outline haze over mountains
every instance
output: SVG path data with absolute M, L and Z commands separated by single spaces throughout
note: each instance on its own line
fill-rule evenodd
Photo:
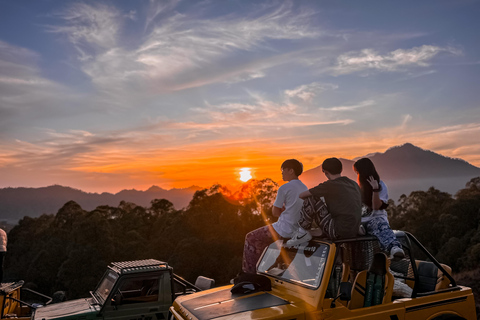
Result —
M 411 191 L 426 190 L 432 186 L 440 190 L 454 195 L 459 190 L 465 187 L 465 184 L 475 177 L 480 176 L 480 168 L 474 166 L 463 160 L 446 157 L 428 150 L 424 150 L 409 143 L 404 144 L 404 145 L 393 147 L 382 153 L 375 153 L 364 156 L 371 159 L 374 164 L 381 178 L 387 185 L 390 199 L 397 201 L 402 194 L 409 195 Z M 301 176 L 301 180 L 310 188 L 326 180 L 320 166 L 306 171 Z M 353 170 L 353 164 L 359 158 L 351 160 L 345 159 L 341 159 L 343 166 L 343 174 L 356 181 L 357 176 Z
M 480 169 L 460 159 L 452 159 L 427 150 L 419 148 L 409 143 L 400 146 L 392 147 L 385 152 L 367 155 L 374 163 L 381 177 L 387 184 L 390 198 L 397 202 L 399 197 L 403 194 L 409 195 L 411 191 L 426 190 L 432 186 L 440 190 L 453 194 L 464 187 L 467 182 L 472 178 L 480 176 Z M 92 210 L 101 205 L 118 206 L 121 201 L 132 202 L 141 206 L 149 206 L 152 199 L 167 199 L 172 202 L 177 209 L 187 206 L 196 190 L 202 189 L 196 186 L 183 189 L 175 189 L 167 190 L 154 186 L 145 191 L 131 190 L 123 190 L 117 194 L 105 193 L 87 193 L 76 189 L 56 185 L 42 188 L 6 188 L 0 189 L 0 221 L 15 223 L 24 216 L 37 217 L 44 213 L 56 213 L 66 202 L 73 200 L 79 204 L 86 210 Z M 301 179 L 308 187 L 312 187 L 325 180 L 325 177 L 321 170 L 321 166 L 303 172 Z M 341 159 L 344 167 L 343 174 L 356 181 L 356 175 L 353 170 L 353 164 L 356 160 Z
M 195 186 L 182 189 L 174 189 L 166 190 L 156 186 L 152 186 L 147 191 L 131 190 L 123 190 L 115 194 L 109 193 L 88 193 L 80 190 L 62 186 L 55 185 L 41 188 L 6 188 L 0 189 L 0 221 L 6 221 L 10 223 L 14 223 L 25 216 L 37 217 L 45 213 L 49 214 L 55 213 L 67 202 L 72 200 L 80 204 L 83 209 L 90 211 L 101 205 L 118 206 L 121 201 L 131 202 L 144 207 L 150 206 L 150 202 L 154 199 L 167 199 L 174 204 L 175 208 L 179 209 L 187 206 L 192 198 L 194 193 L 202 188 Z

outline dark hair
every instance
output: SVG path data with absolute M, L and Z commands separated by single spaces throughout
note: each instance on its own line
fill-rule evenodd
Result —
M 281 166 L 282 169 L 293 169 L 297 177 L 301 175 L 303 172 L 303 164 L 297 160 L 295 159 L 288 159 L 283 162 Z
M 362 192 L 362 202 L 369 207 L 372 208 L 372 196 L 373 190 L 371 186 L 367 180 L 372 175 L 378 183 L 381 189 L 380 182 L 380 178 L 378 174 L 372 161 L 368 158 L 362 158 L 355 162 L 353 166 L 358 175 L 358 183 Z
M 340 160 L 336 158 L 327 158 L 322 164 L 322 168 L 324 171 L 328 171 L 331 174 L 336 175 L 334 174 L 339 174 L 341 173 L 343 168 L 342 164 Z

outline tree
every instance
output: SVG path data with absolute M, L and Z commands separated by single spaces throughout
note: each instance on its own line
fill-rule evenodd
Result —
M 427 191 L 413 191 L 409 196 L 401 195 L 398 206 L 388 206 L 389 213 L 389 218 L 392 229 L 404 230 L 410 232 L 416 236 L 433 254 L 437 253 L 442 242 L 439 236 L 442 229 L 441 225 L 437 223 L 440 216 L 445 212 L 445 208 L 452 204 L 454 200 L 450 194 L 438 190 L 431 186 Z

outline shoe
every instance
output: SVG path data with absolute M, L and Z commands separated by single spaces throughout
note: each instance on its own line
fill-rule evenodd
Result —
M 312 239 L 312 235 L 307 231 L 304 232 L 306 233 L 302 233 L 298 232 L 294 234 L 292 238 L 287 241 L 285 246 L 287 247 L 291 247 L 302 244 L 308 242 Z
M 366 230 L 365 228 L 361 223 L 359 227 L 358 235 L 362 235 L 360 236 L 366 235 Z
M 405 259 L 405 254 L 403 249 L 399 247 L 395 246 L 391 248 L 390 255 L 390 259 L 394 261 L 398 261 L 403 259 L 404 257 Z

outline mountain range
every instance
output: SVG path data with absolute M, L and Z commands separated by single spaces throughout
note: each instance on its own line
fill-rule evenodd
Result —
M 465 187 L 466 183 L 472 178 L 480 176 L 480 168 L 476 167 L 461 159 L 449 158 L 431 151 L 422 149 L 407 142 L 406 144 L 390 148 L 383 153 L 375 153 L 364 156 L 370 158 L 374 164 L 382 180 L 386 183 L 389 193 L 389 198 L 397 202 L 402 193 L 408 195 L 413 191 L 422 190 L 426 191 L 429 187 L 433 186 L 442 191 L 454 194 L 459 190 Z M 326 180 L 320 165 L 303 173 L 300 178 L 308 187 L 312 187 Z M 352 160 L 344 159 L 340 159 L 343 165 L 343 170 L 342 174 L 356 181 L 357 176 L 353 169 L 353 165 L 360 157 Z
M 181 189 L 174 189 L 166 190 L 154 185 L 145 191 L 134 190 L 123 190 L 115 194 L 109 193 L 89 193 L 73 188 L 57 185 L 38 188 L 6 188 L 0 189 L 0 221 L 6 221 L 10 223 L 14 223 L 25 216 L 37 217 L 44 213 L 50 214 L 55 213 L 67 202 L 73 200 L 79 204 L 83 209 L 90 211 L 101 205 L 118 206 L 121 201 L 131 202 L 144 207 L 150 206 L 150 202 L 154 199 L 167 199 L 174 204 L 174 208 L 182 208 L 187 206 L 192 198 L 195 191 L 203 189 L 197 186 Z
M 432 186 L 442 191 L 454 194 L 465 186 L 470 179 L 480 175 L 480 168 L 474 166 L 463 160 L 446 157 L 428 150 L 424 150 L 409 143 L 399 146 L 393 147 L 382 153 L 377 153 L 365 155 L 373 161 L 382 180 L 387 184 L 390 198 L 396 201 L 403 194 L 408 195 L 411 191 L 426 190 Z M 132 202 L 141 206 L 149 206 L 153 199 L 167 199 L 172 202 L 177 210 L 188 205 L 195 191 L 200 190 L 200 187 L 192 186 L 188 188 L 167 190 L 154 186 L 145 191 L 131 190 L 123 190 L 116 194 L 108 193 L 89 193 L 68 187 L 55 185 L 41 188 L 6 188 L 0 189 L 0 221 L 15 223 L 24 216 L 37 217 L 44 213 L 56 213 L 67 201 L 74 200 L 86 210 L 90 211 L 101 205 L 118 206 L 121 201 Z M 303 173 L 300 178 L 308 187 L 312 187 L 326 180 L 320 165 Z M 341 159 L 344 169 L 342 174 L 356 181 L 356 175 L 353 170 L 353 163 L 358 159 Z

